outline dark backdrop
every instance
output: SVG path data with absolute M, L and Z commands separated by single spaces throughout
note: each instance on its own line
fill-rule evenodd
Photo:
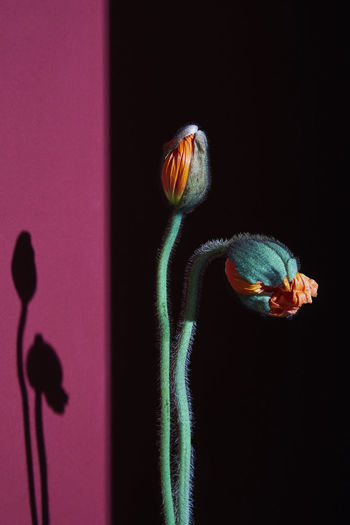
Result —
M 111 85 L 113 360 L 113 521 L 119 525 L 162 524 L 158 456 L 158 370 L 159 354 L 155 300 L 155 278 L 157 254 L 170 212 L 160 187 L 160 157 L 162 145 L 184 124 L 196 123 L 208 134 L 212 184 L 207 200 L 185 220 L 180 241 L 172 259 L 170 287 L 174 317 L 179 313 L 185 263 L 195 248 L 205 241 L 244 231 L 272 235 L 286 244 L 301 259 L 301 271 L 319 283 L 319 295 L 312 305 L 305 305 L 293 320 L 267 319 L 242 308 L 225 279 L 222 260 L 214 261 L 205 274 L 197 334 L 192 351 L 190 379 L 195 420 L 193 440 L 195 451 L 194 522 L 201 525 L 230 522 L 236 525 L 252 525 L 266 520 L 270 525 L 308 524 L 320 522 L 336 523 L 343 513 L 338 473 L 342 451 L 339 427 L 335 328 L 333 322 L 335 303 L 332 265 L 328 251 L 334 225 L 332 196 L 334 174 L 331 147 L 332 85 L 329 42 L 332 23 L 329 14 L 290 1 L 272 2 L 235 2 L 229 7 L 188 3 L 156 6 L 120 3 L 111 5 Z

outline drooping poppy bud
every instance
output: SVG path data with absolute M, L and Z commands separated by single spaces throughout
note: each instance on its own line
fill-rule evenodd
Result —
M 190 211 L 196 206 L 204 200 L 210 184 L 208 162 L 207 141 L 205 133 L 198 129 L 198 125 L 188 125 L 178 131 L 175 137 L 164 146 L 164 158 L 161 177 L 161 180 L 164 192 L 169 202 L 174 206 L 186 212 Z
M 261 235 L 241 234 L 233 238 L 227 252 L 227 258 L 225 266 L 226 275 L 232 287 L 238 294 L 243 303 L 250 308 L 262 313 L 277 317 L 288 317 L 295 314 L 303 304 L 312 302 L 312 298 L 317 296 L 318 283 L 299 272 L 299 262 L 285 245 L 274 239 Z

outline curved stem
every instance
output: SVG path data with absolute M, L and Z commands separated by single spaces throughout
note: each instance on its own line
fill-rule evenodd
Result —
M 42 395 L 40 391 L 36 389 L 35 396 L 35 413 L 36 431 L 38 455 L 39 459 L 40 473 L 41 486 L 42 508 L 42 525 L 49 525 L 49 507 L 48 494 L 47 471 L 46 452 L 45 447 L 44 432 L 43 428 L 42 405 Z
M 178 344 L 174 377 L 176 401 L 178 416 L 179 440 L 179 464 L 177 494 L 177 507 L 178 525 L 188 525 L 190 520 L 191 482 L 191 473 L 192 469 L 191 460 L 192 455 L 191 440 L 191 417 L 189 401 L 189 391 L 187 377 L 187 366 L 189 353 L 194 334 L 198 307 L 198 294 L 202 275 L 207 264 L 216 258 L 225 254 L 229 241 L 220 240 L 206 243 L 197 250 L 189 261 L 184 317 Z
M 22 305 L 20 317 L 17 334 L 17 373 L 22 400 L 23 420 L 26 457 L 29 495 L 29 499 L 32 523 L 34 525 L 38 525 L 38 521 L 36 505 L 35 490 L 33 464 L 33 460 L 31 442 L 29 408 L 28 397 L 25 380 L 23 362 L 23 337 L 27 314 L 27 303 L 23 302 Z
M 182 222 L 183 214 L 179 212 L 175 212 L 172 217 L 168 231 L 162 248 L 160 254 L 157 277 L 157 303 L 160 328 L 160 340 L 161 344 L 160 365 L 160 384 L 161 406 L 160 457 L 161 481 L 164 511 L 166 525 L 175 525 L 175 512 L 172 494 L 170 451 L 170 426 L 171 424 L 170 407 L 170 328 L 168 310 L 167 285 L 167 279 L 169 259 Z

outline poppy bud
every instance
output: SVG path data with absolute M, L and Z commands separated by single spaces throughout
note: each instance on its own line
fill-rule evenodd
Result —
M 169 202 L 177 208 L 186 212 L 190 211 L 201 202 L 205 197 L 209 187 L 209 175 L 207 145 L 207 141 L 205 133 L 198 129 L 198 125 L 189 125 L 180 129 L 174 138 L 164 146 L 164 158 L 161 177 L 161 180 L 164 192 Z
M 243 303 L 250 308 L 262 313 L 277 317 L 287 317 L 295 314 L 303 304 L 312 302 L 312 298 L 317 296 L 318 283 L 298 272 L 299 263 L 287 247 L 275 239 L 260 235 L 242 234 L 233 238 L 228 248 L 225 269 L 226 275 L 232 287 L 238 294 Z

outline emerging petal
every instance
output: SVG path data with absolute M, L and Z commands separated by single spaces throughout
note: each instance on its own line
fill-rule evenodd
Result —
M 243 295 L 253 295 L 260 294 L 263 290 L 263 284 L 260 280 L 255 283 L 250 283 L 241 277 L 238 273 L 233 262 L 229 259 L 227 259 L 225 265 L 225 272 L 229 282 L 234 290 L 239 293 Z
M 176 148 L 170 151 L 165 159 L 162 170 L 161 180 L 165 194 L 171 204 L 176 205 L 180 202 L 187 183 L 190 167 L 194 149 L 194 133 L 182 138 Z

